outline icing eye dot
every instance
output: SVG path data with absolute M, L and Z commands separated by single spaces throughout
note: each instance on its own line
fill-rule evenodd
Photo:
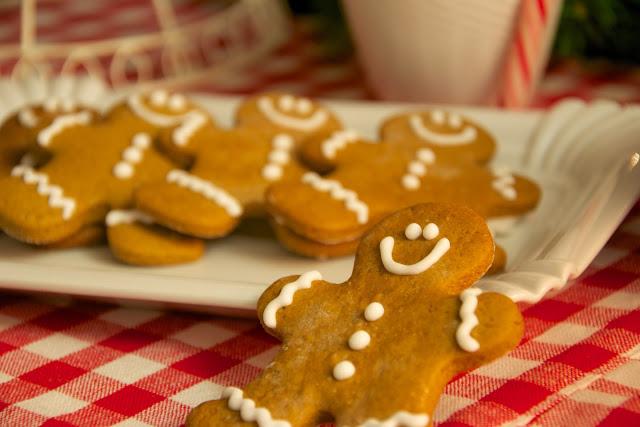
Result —
M 418 149 L 417 155 L 418 159 L 422 162 L 426 164 L 432 164 L 435 160 L 435 155 L 431 149 L 422 148 L 424 149 Z
M 68 113 L 69 112 L 73 111 L 75 109 L 76 105 L 74 101 L 70 99 L 66 99 L 62 101 L 62 107 L 63 111 Z
M 407 226 L 405 230 L 405 234 L 406 238 L 410 240 L 414 240 L 418 238 L 422 233 L 423 232 L 422 228 L 419 224 L 415 223 L 412 223 Z
M 449 125 L 453 127 L 454 128 L 458 128 L 462 125 L 462 121 L 460 116 L 457 114 L 450 114 L 448 120 Z
M 183 95 L 179 94 L 173 94 L 169 99 L 169 104 L 168 102 L 169 108 L 173 111 L 179 111 L 184 109 L 186 105 L 186 99 Z
M 423 162 L 415 161 L 411 161 L 409 165 L 408 169 L 410 173 L 419 176 L 424 176 L 426 173 L 426 167 Z
M 293 97 L 289 95 L 284 95 L 279 99 L 278 104 L 281 110 L 286 112 L 291 111 L 294 107 L 294 102 L 295 102 Z
M 145 149 L 148 148 L 151 143 L 151 139 L 149 135 L 145 133 L 138 133 L 133 137 L 133 141 L 132 141 L 134 146 L 141 149 Z
M 293 139 L 290 135 L 284 134 L 279 134 L 274 138 L 273 143 L 274 147 L 280 149 L 290 149 L 293 145 Z
M 383 316 L 384 312 L 384 308 L 382 304 L 378 302 L 372 302 L 366 307 L 364 312 L 364 316 L 367 321 L 375 321 L 379 319 Z
M 351 377 L 355 374 L 356 369 L 352 362 L 344 360 L 340 362 L 334 366 L 333 373 L 334 378 L 339 381 L 347 379 Z
M 310 113 L 312 109 L 312 104 L 310 100 L 306 98 L 302 98 L 298 100 L 296 107 L 297 112 L 301 114 L 305 114 L 305 115 Z
M 419 179 L 415 175 L 407 174 L 403 176 L 402 181 L 403 185 L 406 189 L 413 190 L 417 189 L 420 185 L 420 183 Z
M 167 102 L 168 96 L 167 92 L 163 90 L 156 90 L 151 93 L 150 98 L 151 103 L 153 106 L 160 107 L 164 106 Z
M 423 233 L 423 237 L 428 240 L 432 240 L 433 239 L 439 235 L 439 229 L 437 225 L 433 223 L 428 223 L 424 228 Z
M 439 125 L 440 125 L 444 124 L 445 120 L 445 116 L 443 111 L 441 110 L 433 110 L 431 113 L 431 121 Z

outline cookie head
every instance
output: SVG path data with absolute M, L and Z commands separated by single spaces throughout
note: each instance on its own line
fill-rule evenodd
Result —
M 305 97 L 301 97 L 276 92 L 259 95 L 246 101 L 241 105 L 236 114 L 236 122 L 239 127 L 249 127 L 272 131 L 283 131 L 301 137 L 319 132 L 323 132 L 339 129 L 341 126 L 336 116 L 323 106 Z
M 470 286 L 485 273 L 490 266 L 494 255 L 494 243 L 490 233 L 483 219 L 469 208 L 452 204 L 422 204 L 399 212 L 388 217 L 380 223 L 366 235 L 358 249 L 354 275 L 372 267 L 392 286 L 420 286 L 439 287 L 444 293 L 456 294 Z
M 495 148 L 494 138 L 480 125 L 457 113 L 440 110 L 428 111 L 407 113 L 392 117 L 385 121 L 381 128 L 381 137 L 386 140 L 401 141 L 428 146 L 435 152 L 440 160 L 457 162 L 470 160 L 479 163 L 486 163 L 493 155 Z

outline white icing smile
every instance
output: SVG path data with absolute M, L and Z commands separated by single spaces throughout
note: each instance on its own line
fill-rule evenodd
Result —
M 259 98 L 257 102 L 258 109 L 270 120 L 274 123 L 280 126 L 306 132 L 315 130 L 324 124 L 328 118 L 326 111 L 322 110 L 318 110 L 309 117 L 303 118 L 293 116 L 287 113 L 292 110 L 300 114 L 306 114 L 312 110 L 312 104 L 308 99 L 304 98 L 297 99 L 288 95 L 280 97 L 277 109 L 272 99 L 266 96 Z
M 162 127 L 174 126 L 182 123 L 186 119 L 190 117 L 188 112 L 177 115 L 169 115 L 157 112 L 150 109 L 143 102 L 141 94 L 137 93 L 130 96 L 127 101 L 130 109 L 138 116 L 149 123 Z M 173 111 L 178 112 L 182 110 L 186 107 L 186 100 L 183 95 L 177 94 L 170 95 L 163 91 L 159 90 L 151 93 L 149 97 L 151 104 L 156 107 L 163 107 L 167 106 Z
M 381 259 L 386 270 L 393 274 L 402 275 L 415 275 L 423 273 L 436 263 L 450 248 L 450 241 L 446 238 L 441 238 L 430 252 L 418 262 L 409 265 L 400 263 L 393 259 L 393 250 L 395 243 L 393 236 L 387 236 L 380 241 L 380 249 Z M 423 235 L 426 240 L 431 240 L 438 236 L 439 232 L 437 225 L 431 223 L 424 227 Z M 421 228 L 418 224 L 413 223 L 408 225 L 404 235 L 410 240 L 414 240 L 418 238 L 420 234 L 416 228 Z
M 414 114 L 409 117 L 410 126 L 415 135 L 424 140 L 433 144 L 446 146 L 449 145 L 460 145 L 472 143 L 476 138 L 477 132 L 475 128 L 468 125 L 456 133 L 441 133 L 430 129 L 425 125 L 421 116 L 417 114 Z M 454 128 L 460 127 L 462 124 L 460 117 L 454 114 L 450 114 L 448 124 Z M 436 123 L 440 124 L 444 123 L 444 113 L 440 111 L 434 111 L 432 114 L 432 120 Z

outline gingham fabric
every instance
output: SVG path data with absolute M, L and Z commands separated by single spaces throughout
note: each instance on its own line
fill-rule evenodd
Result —
M 277 351 L 277 342 L 265 334 L 256 321 L 223 318 L 209 315 L 138 309 L 63 299 L 51 300 L 0 293 L 0 425 L 5 426 L 146 426 L 179 426 L 192 406 L 218 396 L 223 386 L 244 386 L 268 364 Z M 636 209 L 599 255 L 587 272 L 569 287 L 533 306 L 521 305 L 526 321 L 526 336 L 516 350 L 497 361 L 452 381 L 445 391 L 435 416 L 439 426 L 491 425 L 616 426 L 640 425 L 640 209 Z M 360 99 L 370 98 L 361 73 L 352 59 L 327 59 L 316 42 L 310 26 L 301 23 L 292 41 L 255 67 L 235 74 L 221 83 L 197 82 L 189 89 L 243 94 L 268 89 L 282 89 L 306 95 Z M 605 97 L 627 102 L 640 100 L 640 73 L 627 71 L 603 75 L 602 70 L 585 71 L 572 63 L 553 68 L 542 83 L 534 105 L 543 106 L 568 95 L 589 99 Z M 79 31 L 64 14 L 74 2 L 55 2 L 56 7 L 47 8 L 51 25 L 47 32 Z M 17 37 L 17 21 L 0 12 L 0 41 Z M 111 25 L 110 13 L 142 0 L 111 1 L 111 12 L 105 12 L 91 25 Z M 90 3 L 107 8 L 103 0 Z

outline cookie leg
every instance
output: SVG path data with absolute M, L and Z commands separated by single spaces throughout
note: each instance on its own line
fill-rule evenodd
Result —
M 87 225 L 74 234 L 62 240 L 41 246 L 42 248 L 49 249 L 67 249 L 71 248 L 93 246 L 104 242 L 105 238 L 105 228 L 101 225 Z
M 145 185 L 139 188 L 135 196 L 136 204 L 139 209 L 155 218 L 158 223 L 178 232 L 201 238 L 214 238 L 221 237 L 231 232 L 238 224 L 242 211 L 240 204 L 229 194 L 210 182 L 178 170 L 174 170 L 167 175 L 167 181 Z
M 167 265 L 191 262 L 200 258 L 204 251 L 204 242 L 200 239 L 184 236 L 154 224 L 151 218 L 137 211 L 116 211 L 110 212 L 107 216 L 107 235 L 110 248 L 116 258 L 128 264 L 148 266 L 157 265 Z

